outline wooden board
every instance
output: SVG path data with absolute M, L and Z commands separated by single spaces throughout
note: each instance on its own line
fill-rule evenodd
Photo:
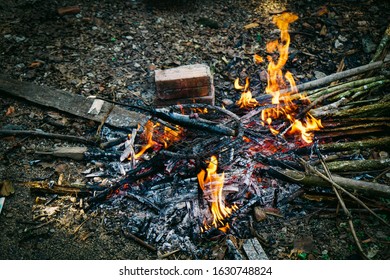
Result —
M 93 99 L 89 99 L 81 95 L 73 94 L 62 90 L 52 89 L 46 86 L 40 86 L 32 83 L 11 79 L 4 75 L 0 74 L 0 95 L 6 94 L 11 96 L 18 97 L 42 106 L 53 108 L 80 117 L 101 123 L 107 115 L 109 113 L 105 123 L 111 126 L 121 128 L 134 128 L 145 120 L 145 116 L 139 113 L 127 110 L 115 105 L 110 113 L 109 112 L 113 105 L 106 102 L 104 102 L 99 113 L 93 112 L 88 113 L 94 101 Z

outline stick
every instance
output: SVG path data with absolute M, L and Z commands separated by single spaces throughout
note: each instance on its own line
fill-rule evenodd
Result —
M 357 160 L 337 161 L 329 162 L 328 161 L 327 166 L 330 171 L 337 172 L 360 172 L 378 170 L 383 170 L 390 167 L 390 159 L 385 159 L 387 160 Z
M 333 114 L 334 117 L 346 117 L 350 116 L 359 117 L 384 117 L 388 116 L 388 113 L 390 109 L 390 101 L 386 101 L 388 102 L 379 102 L 375 104 L 372 104 L 354 108 L 345 110 L 341 110 Z
M 156 247 L 153 246 L 145 242 L 136 236 L 127 231 L 126 232 L 123 228 L 122 231 L 125 237 L 129 238 L 133 240 L 139 244 L 143 246 L 149 250 L 153 252 L 155 252 L 157 251 Z
M 382 138 L 370 139 L 353 142 L 336 143 L 320 144 L 319 147 L 322 151 L 328 151 L 326 152 L 335 151 L 342 151 L 360 149 L 365 149 L 377 147 L 378 148 L 384 148 L 388 149 L 390 146 L 390 137 L 384 137 Z
M 386 49 L 388 48 L 390 41 L 390 25 L 389 25 L 386 30 L 384 35 L 381 41 L 378 46 L 376 51 L 371 61 L 372 62 L 374 62 L 383 59 L 383 56 L 387 55 L 386 54 Z
M 320 161 L 325 171 L 326 175 L 326 176 L 329 180 L 329 182 L 331 182 L 333 190 L 337 197 L 339 202 L 342 207 L 345 214 L 346 214 L 351 231 L 352 234 L 356 244 L 361 254 L 365 259 L 369 259 L 367 255 L 365 254 L 361 245 L 360 241 L 357 236 L 356 233 L 352 219 L 353 219 L 352 215 L 346 206 L 344 201 L 340 194 L 341 188 L 337 188 L 335 183 L 329 170 L 318 148 L 317 142 L 315 145 L 315 150 Z M 370 211 L 376 215 L 375 213 L 370 210 Z M 365 208 L 369 208 L 366 205 Z M 365 205 L 363 202 L 362 203 Z
M 344 71 L 332 74 L 323 78 L 308 82 L 303 84 L 297 85 L 297 91 L 301 92 L 310 89 L 319 87 L 330 83 L 338 80 L 347 78 L 364 73 L 369 71 L 378 69 L 384 67 L 388 65 L 390 61 L 390 57 L 386 57 L 383 61 L 379 61 L 371 63 Z M 291 88 L 287 90 L 281 91 L 281 93 L 291 92 Z
M 90 196 L 91 194 L 90 190 L 83 188 L 68 186 L 62 186 L 55 184 L 54 183 L 51 187 L 48 183 L 42 182 L 28 182 L 23 184 L 29 187 L 30 187 L 32 191 L 34 191 L 46 193 L 51 193 L 63 195 L 74 195 L 80 197 Z
M 174 123 L 181 126 L 192 128 L 200 130 L 205 130 L 221 135 L 232 136 L 236 136 L 236 131 L 219 123 L 211 122 L 201 118 L 190 118 L 192 117 L 187 115 L 183 115 L 173 112 L 171 112 L 165 109 L 156 109 L 152 114 L 157 117 L 169 122 Z
M 373 197 L 379 197 L 390 198 L 390 189 L 388 185 L 376 183 L 362 181 L 346 178 L 341 176 L 333 175 L 332 177 L 334 182 L 346 189 L 351 191 L 361 193 Z M 276 176 L 282 179 L 296 183 L 302 184 L 304 186 L 313 186 L 326 187 L 330 185 L 325 180 L 319 176 L 306 174 L 300 171 L 271 167 L 267 172 L 271 175 Z
M 330 183 L 339 190 L 340 190 L 354 200 L 359 204 L 366 209 L 379 220 L 384 224 L 390 228 L 390 224 L 389 224 L 375 213 L 363 202 L 351 193 L 337 183 L 336 184 L 336 180 L 334 180 L 330 179 L 315 168 L 307 164 L 304 160 L 300 159 L 301 163 L 302 163 L 309 169 L 323 179 Z M 333 179 L 336 176 L 332 176 Z

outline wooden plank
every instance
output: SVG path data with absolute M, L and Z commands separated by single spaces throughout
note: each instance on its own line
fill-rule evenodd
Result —
M 41 86 L 28 82 L 11 79 L 4 75 L 0 74 L 0 93 L 1 95 L 5 94 L 24 99 L 33 103 L 47 107 L 53 108 L 77 116 L 101 123 L 106 117 L 105 124 L 115 127 L 122 128 L 135 128 L 140 123 L 144 122 L 146 117 L 139 113 L 127 110 L 118 106 L 104 102 L 99 112 L 92 110 L 89 112 L 94 101 L 93 99 L 89 99 L 81 95 L 74 94 L 61 90 L 53 89 L 46 86 Z M 114 106 L 112 110 L 110 109 Z

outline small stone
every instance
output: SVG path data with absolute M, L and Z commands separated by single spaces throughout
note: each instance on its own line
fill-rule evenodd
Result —
M 48 231 L 51 233 L 55 233 L 56 232 L 55 229 L 52 228 Z
M 315 78 L 318 79 L 323 78 L 327 76 L 325 73 L 318 71 L 314 71 Z
M 340 49 L 344 47 L 344 46 L 337 38 L 335 42 L 335 47 L 336 49 Z
M 14 216 L 10 213 L 7 213 L 6 216 L 6 218 L 12 218 Z

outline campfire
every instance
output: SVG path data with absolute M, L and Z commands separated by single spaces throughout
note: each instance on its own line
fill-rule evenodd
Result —
M 62 194 L 76 194 L 80 199 L 80 209 L 91 212 L 126 207 L 122 231 L 125 236 L 166 257 L 180 251 L 194 258 L 205 258 L 213 255 L 213 250 L 203 244 L 218 240 L 230 258 L 243 258 L 243 250 L 264 251 L 258 242 L 253 219 L 261 223 L 268 214 L 283 218 L 286 201 L 301 194 L 303 188 L 325 187 L 327 193 L 334 193 L 346 216 L 354 239 L 363 257 L 365 253 L 355 232 L 351 213 L 345 205 L 343 195 L 368 211 L 384 224 L 389 224 L 370 209 L 356 194 L 390 197 L 383 183 L 360 181 L 331 173 L 345 170 L 344 155 L 329 154 L 335 151 L 347 151 L 350 159 L 354 155 L 349 152 L 357 147 L 386 147 L 389 143 L 389 137 L 346 143 L 340 136 L 358 136 L 374 132 L 385 133 L 388 119 L 382 113 L 390 107 L 388 99 L 377 104 L 368 99 L 361 99 L 364 94 L 389 84 L 390 80 L 385 75 L 362 77 L 358 75 L 378 69 L 388 64 L 388 58 L 373 62 L 356 70 L 337 73 L 333 77 L 304 84 L 297 84 L 294 75 L 285 68 L 289 58 L 290 37 L 289 28 L 299 18 L 294 13 L 285 12 L 273 16 L 273 22 L 280 30 L 280 37 L 266 44 L 265 56 L 256 53 L 253 57 L 254 63 L 260 67 L 267 63 L 267 81 L 262 94 L 252 94 L 251 78 L 235 79 L 233 85 L 240 95 L 237 101 L 225 108 L 214 105 L 215 91 L 209 68 L 202 65 L 193 65 L 166 71 L 156 71 L 157 97 L 153 104 L 131 101 L 125 104 L 92 97 L 76 102 L 82 104 L 89 102 L 91 106 L 83 116 L 96 121 L 101 111 L 107 113 L 103 121 L 120 128 L 126 127 L 120 119 L 125 114 L 127 120 L 133 120 L 134 112 L 138 114 L 137 125 L 133 125 L 118 137 L 110 137 L 116 133 L 115 129 L 106 127 L 103 132 L 109 139 L 94 149 L 55 150 L 54 154 L 79 160 L 99 157 L 109 162 L 105 170 L 85 170 L 85 175 L 89 182 L 85 187 L 64 187 L 59 180 L 47 186 L 42 183 L 31 183 L 31 188 Z M 389 160 L 371 162 L 373 170 L 388 170 Z M 358 119 L 374 124 L 366 126 L 355 123 Z M 328 160 L 333 156 L 340 160 L 335 164 Z M 246 240 L 240 247 L 235 239 Z M 100 181 L 92 181 L 97 177 L 106 177 Z M 19 132 L 1 131 L 13 135 Z M 116 118 L 110 116 L 111 112 L 117 113 Z M 345 165 L 355 164 L 349 159 Z M 113 105 L 110 110 L 106 108 L 107 104 Z M 354 118 L 343 118 L 352 114 Z

